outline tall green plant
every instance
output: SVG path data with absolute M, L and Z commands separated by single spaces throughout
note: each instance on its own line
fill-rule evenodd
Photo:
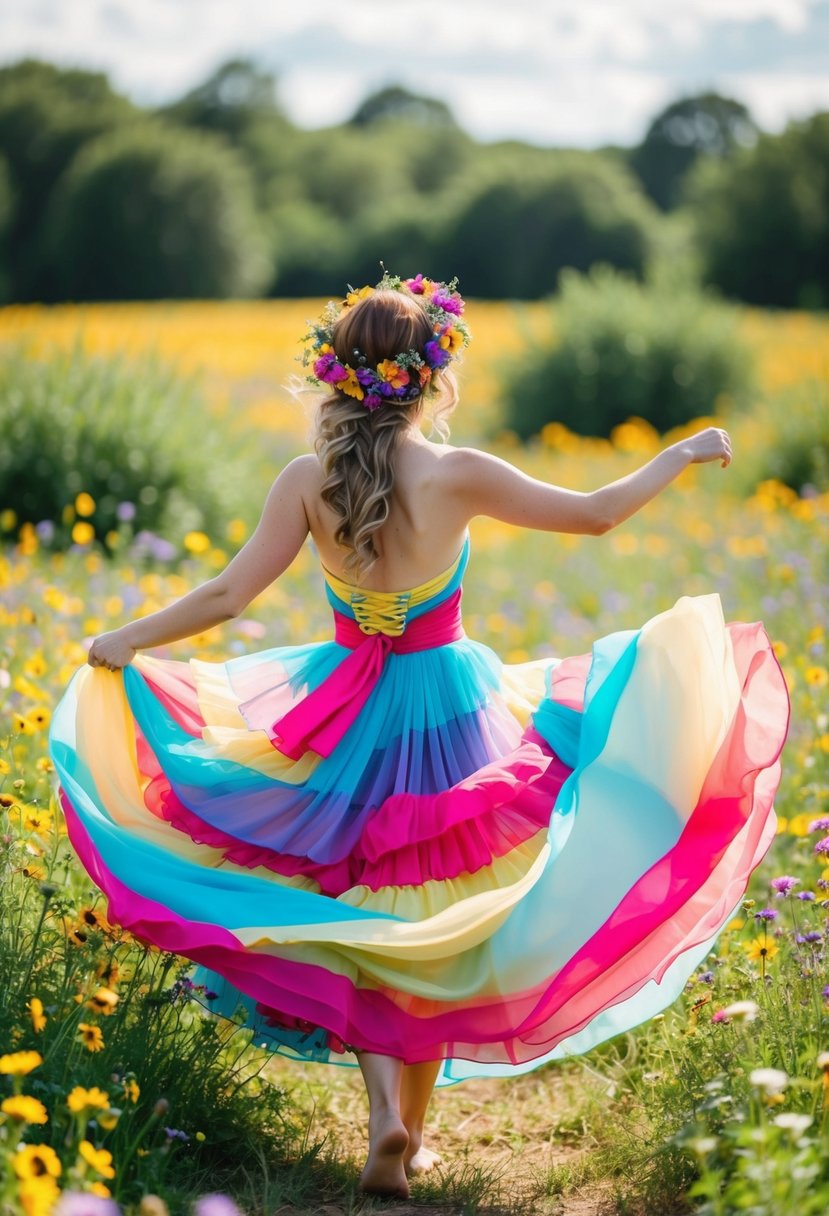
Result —
M 78 494 L 88 495 L 94 506 L 84 514 L 100 540 L 126 519 L 134 531 L 146 530 L 178 540 L 191 528 L 217 532 L 231 512 L 234 479 L 226 476 L 233 449 L 228 452 L 228 437 L 208 410 L 194 378 L 184 379 L 152 354 L 132 363 L 122 357 L 104 358 L 87 356 L 79 345 L 44 360 L 29 357 L 22 346 L 11 349 L 0 365 L 0 509 L 11 509 L 17 522 L 41 525 L 42 541 L 60 548 L 69 542 L 76 518 L 74 505 Z

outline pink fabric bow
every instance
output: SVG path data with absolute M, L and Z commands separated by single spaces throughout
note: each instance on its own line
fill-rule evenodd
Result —
M 434 608 L 410 621 L 402 635 L 364 634 L 354 619 L 335 612 L 335 642 L 352 650 L 316 689 L 310 692 L 273 725 L 270 732 L 274 747 L 289 758 L 299 760 L 308 749 L 327 757 L 357 719 L 382 673 L 388 653 L 405 654 L 445 645 L 464 637 L 460 608 L 462 589 L 458 590 Z

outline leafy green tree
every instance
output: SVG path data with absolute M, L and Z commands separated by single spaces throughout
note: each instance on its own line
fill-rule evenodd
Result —
M 284 125 L 284 115 L 277 99 L 277 81 L 272 73 L 258 66 L 249 58 L 235 58 L 224 63 L 203 82 L 177 100 L 157 111 L 158 116 L 174 123 L 222 133 L 234 142 L 240 142 L 250 128 L 263 120 L 272 120 L 280 126 Z
M 725 158 L 740 148 L 753 145 L 758 135 L 757 128 L 747 108 L 742 103 L 712 92 L 676 100 L 653 119 L 642 142 L 630 155 L 630 165 L 639 176 L 648 194 L 664 210 L 669 210 L 680 204 L 683 185 L 689 171 L 700 157 Z
M 802 122 L 792 124 L 780 136 L 762 135 L 756 146 L 725 164 L 700 166 L 688 188 L 705 278 L 729 295 L 760 306 L 829 307 L 829 112 Z
M 9 257 L 8 238 L 14 212 L 14 192 L 8 162 L 0 154 L 0 304 L 11 298 L 11 283 L 8 263 Z
M 449 238 L 465 293 L 493 298 L 538 298 L 550 292 L 562 267 L 585 270 L 598 261 L 642 274 L 650 250 L 651 231 L 659 216 L 641 193 L 635 180 L 621 165 L 596 154 L 546 153 L 544 158 L 515 158 L 516 171 L 504 174 L 497 160 L 488 165 L 487 178 L 458 208 Z
M 386 122 L 404 122 L 408 124 L 433 128 L 453 128 L 457 125 L 449 106 L 441 100 L 413 92 L 399 85 L 391 85 L 371 94 L 361 102 L 349 121 L 352 126 L 363 127 Z
M 252 200 L 249 176 L 242 160 L 213 135 L 168 128 L 153 120 L 99 137 L 80 152 L 53 195 L 46 219 L 46 250 L 51 262 L 57 298 L 94 299 L 249 296 L 259 294 L 271 275 L 270 259 Z
M 46 206 L 60 176 L 83 145 L 100 134 L 135 120 L 141 114 L 131 103 L 112 90 L 104 74 L 73 69 L 61 69 L 33 59 L 27 59 L 0 69 L 0 152 L 8 163 L 16 201 L 8 232 L 8 260 L 9 292 L 15 300 L 31 300 L 49 294 L 48 274 L 40 257 L 41 228 Z

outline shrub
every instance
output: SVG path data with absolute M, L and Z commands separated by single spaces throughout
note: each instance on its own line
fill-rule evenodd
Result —
M 552 345 L 532 349 L 504 369 L 505 424 L 524 440 L 540 431 L 545 424 L 555 421 L 582 435 L 604 436 L 631 416 L 642 417 L 661 432 L 716 411 L 725 398 L 742 399 L 750 384 L 749 356 L 737 336 L 734 313 L 725 306 L 687 286 L 641 284 L 604 266 L 586 276 L 563 271 L 554 316 L 557 339 Z
M 185 379 L 151 355 L 136 363 L 88 356 L 77 346 L 43 361 L 29 357 L 23 347 L 14 348 L 0 365 L 0 429 L 5 439 L 0 448 L 0 509 L 11 509 L 18 523 L 41 524 L 42 541 L 59 548 L 69 543 L 76 518 L 75 499 L 83 492 L 95 505 L 85 517 L 101 540 L 126 517 L 134 529 L 180 538 L 190 529 L 212 530 L 229 512 L 227 436 L 218 432 L 193 379 Z
M 245 166 L 221 140 L 209 134 L 174 130 L 148 122 L 119 129 L 93 140 L 80 151 L 54 190 L 45 223 L 46 257 L 54 276 L 56 298 L 94 300 L 245 296 L 258 295 L 271 275 L 270 259 L 253 203 L 251 183 Z
M 829 389 L 825 382 L 815 381 L 810 385 L 800 385 L 759 403 L 738 426 L 734 441 L 746 458 L 740 462 L 740 480 L 746 492 L 752 492 L 759 482 L 770 481 L 781 483 L 799 494 L 829 491 Z

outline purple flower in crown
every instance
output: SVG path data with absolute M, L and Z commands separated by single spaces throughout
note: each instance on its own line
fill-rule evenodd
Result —
M 411 279 L 405 280 L 405 284 L 410 291 L 414 294 L 423 295 L 427 289 L 421 272 Z
M 383 398 L 376 393 L 369 393 L 364 397 L 362 405 L 370 411 L 373 411 L 383 404 Z
M 436 290 L 430 298 L 431 305 L 445 312 L 460 316 L 463 312 L 464 302 L 461 297 L 437 290 Z
M 451 357 L 449 351 L 444 348 L 440 345 L 439 341 L 435 339 L 430 341 L 425 344 L 424 351 L 426 359 L 430 367 L 434 369 L 438 369 L 444 366 L 449 362 Z
M 358 382 L 364 387 L 368 387 L 372 386 L 377 377 L 375 372 L 369 368 L 359 367 L 355 372 Z
M 338 362 L 334 354 L 325 354 L 314 363 L 314 373 L 317 378 L 324 383 L 335 384 L 347 378 L 348 374 L 344 367 Z

